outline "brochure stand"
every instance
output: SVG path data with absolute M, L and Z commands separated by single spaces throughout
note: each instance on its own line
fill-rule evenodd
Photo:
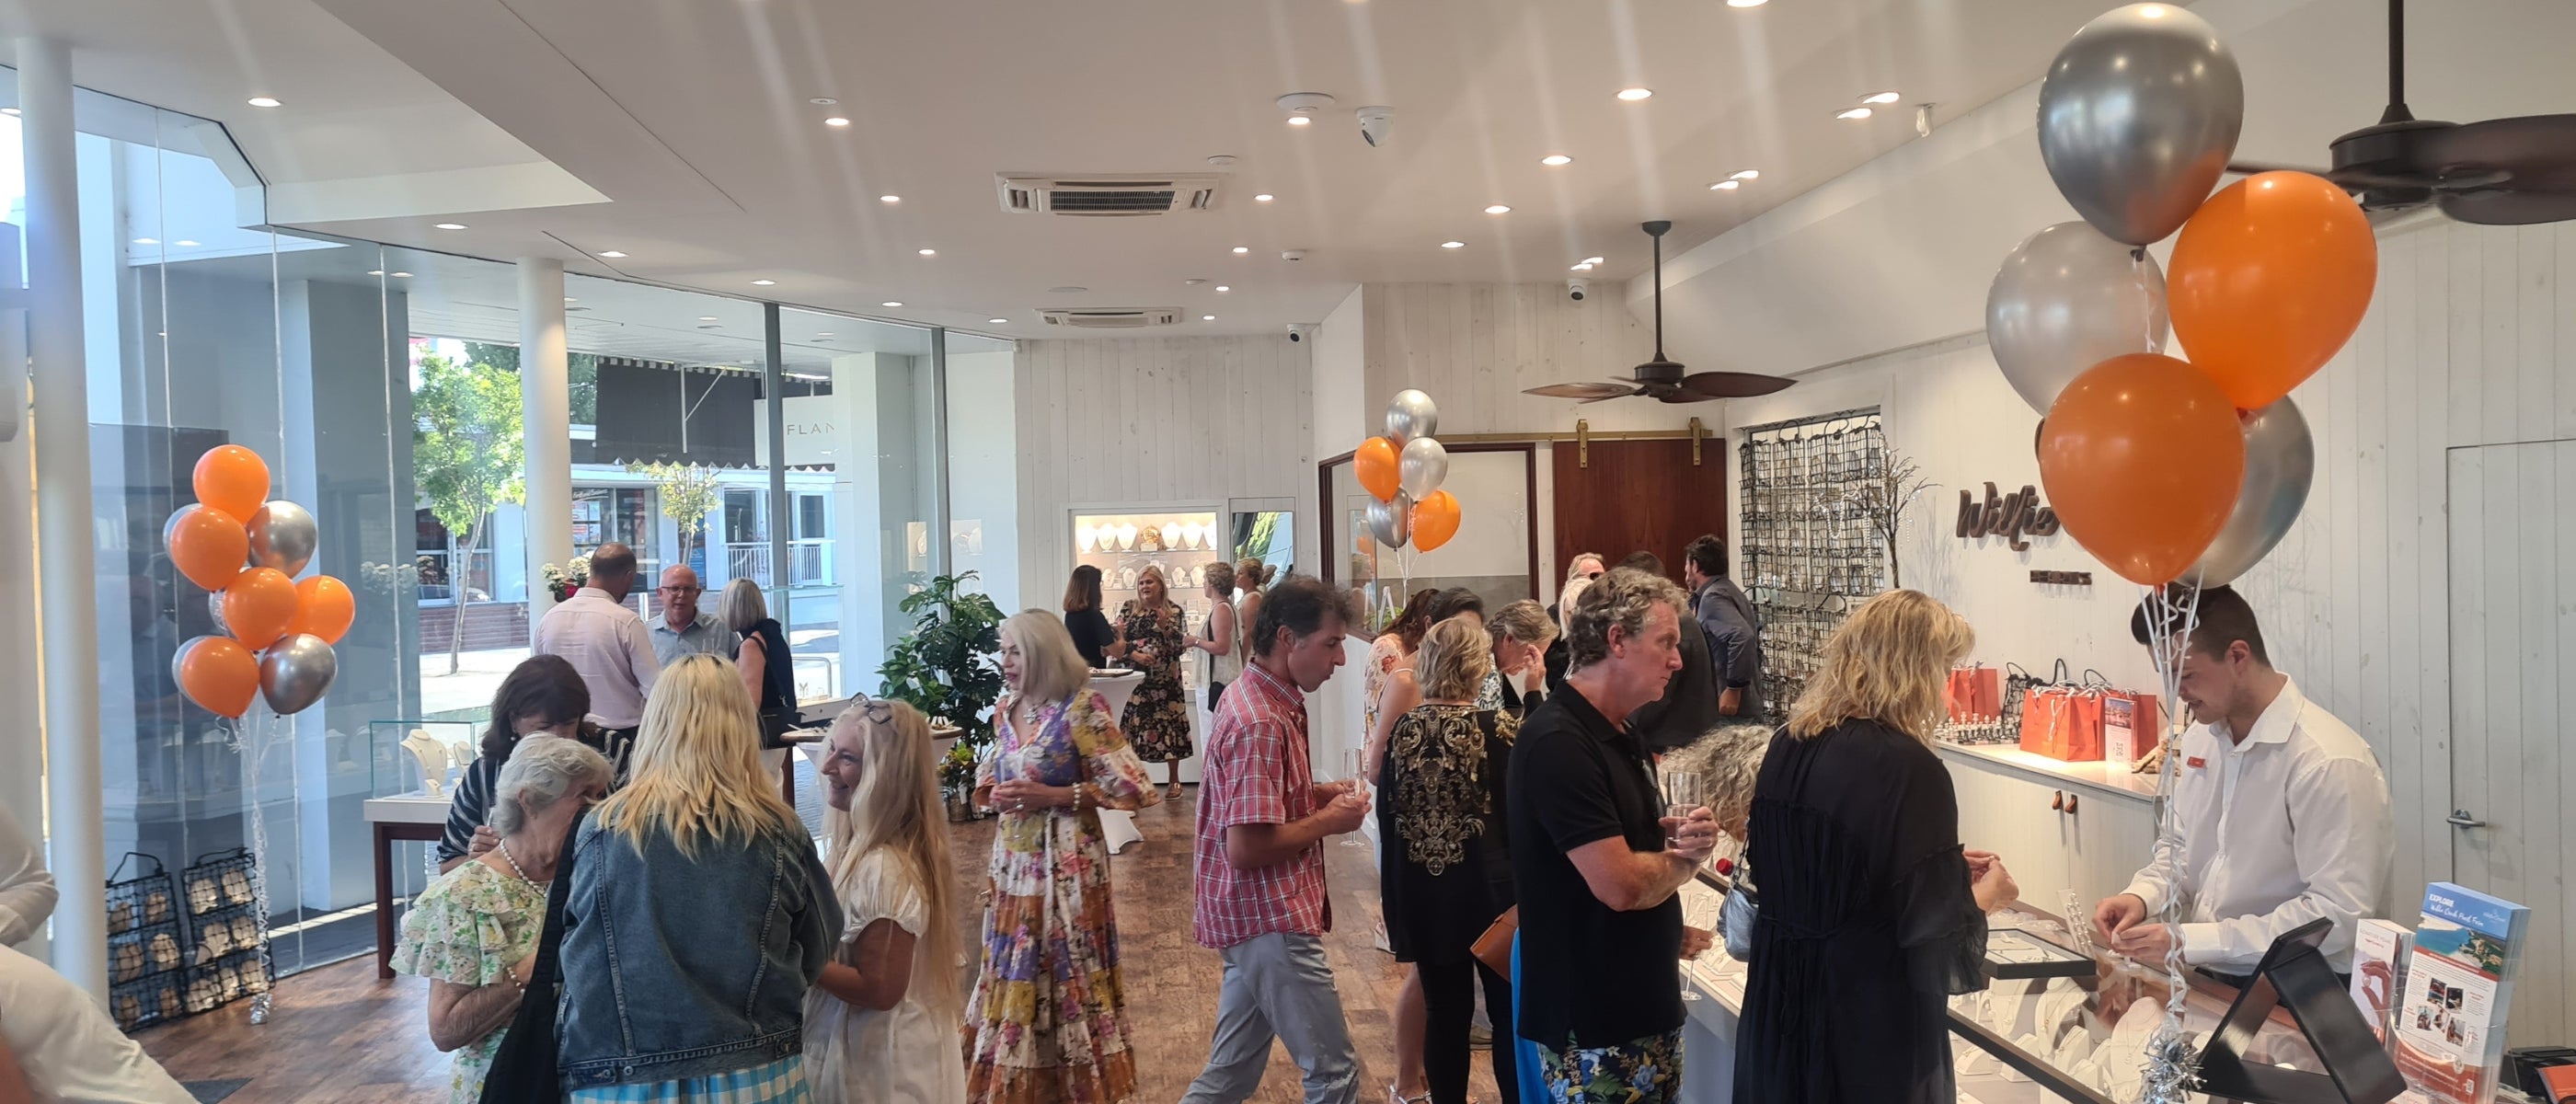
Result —
M 2215 1099 L 2261 1104 L 2386 1104 L 2406 1089 L 2405 1080 L 2318 949 L 2332 922 L 2320 918 L 2280 937 L 2267 951 L 2249 984 L 2239 992 L 2200 1059 L 2201 1090 Z M 2323 1073 L 2293 1070 L 2246 1059 L 2243 1053 L 2275 1006 L 2286 1007 L 2326 1069 Z

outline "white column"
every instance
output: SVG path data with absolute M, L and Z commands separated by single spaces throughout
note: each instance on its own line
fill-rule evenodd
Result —
M 562 262 L 543 258 L 523 258 L 518 261 L 521 335 L 520 365 L 525 443 L 525 548 L 531 632 L 553 601 L 543 582 L 541 567 L 547 563 L 568 564 L 572 555 L 569 393 Z
M 53 917 L 53 961 L 59 971 L 103 1000 L 108 991 L 104 901 L 103 808 L 95 596 L 96 548 L 93 537 L 75 139 L 70 47 L 61 41 L 24 37 L 17 42 L 31 290 L 29 326 L 36 417 L 34 421 L 43 697 L 41 716 L 46 735 L 49 863 L 58 885 L 65 887 Z

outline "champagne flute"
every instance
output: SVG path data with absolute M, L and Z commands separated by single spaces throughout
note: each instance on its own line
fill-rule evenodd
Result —
M 1345 749 L 1342 754 L 1342 777 L 1355 783 L 1351 792 L 1365 796 L 1370 788 L 1368 782 L 1363 776 L 1365 768 L 1365 752 L 1360 749 Z M 1348 847 L 1370 847 L 1370 841 L 1361 833 L 1356 831 L 1346 835 L 1341 845 Z
M 1662 784 L 1668 817 L 1685 819 L 1702 805 L 1701 779 L 1698 774 L 1686 771 L 1672 771 L 1664 774 Z M 1678 827 L 1667 831 L 1667 845 L 1678 842 Z

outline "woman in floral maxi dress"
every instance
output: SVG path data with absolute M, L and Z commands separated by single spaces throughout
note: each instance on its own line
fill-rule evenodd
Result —
M 1001 628 L 1001 663 L 1009 692 L 996 707 L 996 742 L 977 777 L 978 803 L 1000 811 L 990 863 L 982 961 L 964 1023 L 969 1100 L 978 1104 L 1117 1104 L 1135 1091 L 1135 1064 L 1123 999 L 1109 876 L 1109 854 L 1097 809 L 1141 809 L 1159 800 L 1144 763 L 1128 746 L 1101 695 L 1087 688 L 1088 669 L 1059 619 L 1033 609 L 1008 619 Z
M 1160 566 L 1151 566 L 1137 579 L 1138 596 L 1123 607 L 1119 618 L 1120 638 L 1109 652 L 1145 675 L 1126 704 L 1120 726 L 1141 761 L 1168 763 L 1169 797 L 1177 801 L 1182 795 L 1178 776 L 1180 761 L 1195 752 L 1190 732 L 1190 701 L 1182 681 L 1181 661 L 1188 648 L 1188 634 L 1182 610 L 1172 601 Z

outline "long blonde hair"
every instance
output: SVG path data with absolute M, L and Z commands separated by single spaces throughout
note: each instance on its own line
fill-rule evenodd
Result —
M 777 779 L 761 769 L 756 713 L 736 666 L 720 657 L 698 653 L 663 670 L 646 704 L 626 786 L 595 807 L 593 814 L 603 829 L 616 832 L 640 852 L 649 834 L 665 831 L 684 855 L 694 858 L 699 844 L 713 840 L 751 841 L 766 833 L 803 843 L 804 831 L 795 811 L 780 798 Z
M 1021 684 L 1014 698 L 1047 703 L 1065 702 L 1087 689 L 1090 670 L 1063 624 L 1053 613 L 1039 609 L 1029 609 L 1005 619 L 997 634 L 1004 642 L 1016 644 L 1020 650 Z
M 908 703 L 860 701 L 845 710 L 833 721 L 832 740 L 856 732 L 861 748 L 862 781 L 850 797 L 850 810 L 827 809 L 826 829 L 831 841 L 830 871 L 836 895 L 845 903 L 855 898 L 861 860 L 879 848 L 888 851 L 921 896 L 926 911 L 925 930 L 918 935 L 929 970 L 915 971 L 910 984 L 936 1016 L 953 1016 L 962 1006 L 959 971 L 962 947 L 956 916 L 956 882 L 937 778 L 937 758 L 926 718 Z M 888 715 L 881 722 L 871 716 L 882 710 Z
M 1812 738 L 1851 719 L 1876 721 L 1928 742 L 1943 712 L 1947 672 L 1973 648 L 1975 634 L 1966 621 L 1938 601 L 1916 590 L 1894 590 L 1876 596 L 1859 605 L 1824 644 L 1820 667 L 1790 711 L 1788 730 L 1795 738 Z

